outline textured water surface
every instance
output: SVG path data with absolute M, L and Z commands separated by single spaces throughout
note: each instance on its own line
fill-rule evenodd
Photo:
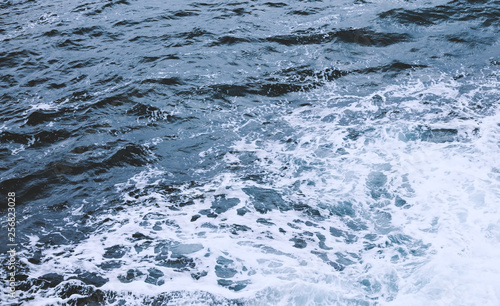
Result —
M 219 1 L 40 1 L 8 1 L 0 3 L 0 191 L 16 193 L 18 254 L 17 299 L 8 298 L 6 238 L 1 240 L 2 302 L 23 305 L 491 305 L 500 305 L 500 44 L 500 1 Z M 1 224 L 7 221 L 6 202 L 2 200 Z

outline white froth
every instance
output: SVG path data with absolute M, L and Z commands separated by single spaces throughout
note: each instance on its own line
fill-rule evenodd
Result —
M 241 136 L 223 158 L 228 167 L 241 165 L 263 176 L 262 182 L 244 180 L 239 172 L 225 171 L 199 187 L 178 186 L 181 195 L 193 200 L 193 204 L 177 208 L 169 199 L 169 194 L 160 187 L 162 180 L 171 175 L 160 169 L 148 169 L 116 186 L 125 204 L 122 211 L 104 214 L 91 221 L 100 226 L 91 237 L 73 248 L 65 246 L 44 249 L 47 260 L 43 265 L 28 264 L 34 277 L 52 272 L 64 274 L 80 269 L 103 275 L 110 280 L 100 289 L 115 291 L 132 300 L 178 290 L 195 293 L 201 290 L 223 297 L 243 299 L 248 305 L 346 305 L 358 303 L 398 305 L 496 305 L 500 304 L 500 208 L 500 162 L 500 112 L 480 116 L 465 106 L 472 95 L 491 94 L 491 84 L 477 84 L 476 92 L 460 94 L 457 82 L 444 77 L 434 82 L 417 81 L 391 86 L 367 96 L 347 94 L 341 90 L 313 92 L 320 102 L 315 106 L 303 107 L 286 113 L 273 109 L 280 121 L 293 130 L 289 141 L 263 138 L 253 133 L 245 134 L 242 128 L 233 130 Z M 196 280 L 187 273 L 156 265 L 154 246 L 163 242 L 174 242 L 187 245 L 203 245 L 201 249 L 186 255 L 193 258 L 197 271 L 206 271 L 207 275 Z M 252 207 L 254 199 L 244 190 L 251 187 L 275 191 L 288 203 L 303 203 L 318 210 L 326 219 L 313 219 L 300 211 L 290 210 L 281 212 L 277 209 L 261 214 Z M 219 257 L 230 259 L 237 272 L 231 281 L 248 281 L 247 287 L 237 293 L 219 285 L 215 269 Z M 241 202 L 216 218 L 204 216 L 194 222 L 191 217 L 211 207 L 213 200 L 223 195 L 226 199 L 237 198 Z M 117 245 L 126 249 L 121 268 L 105 271 L 101 267 L 106 249 Z M 456 134 L 444 139 L 424 139 L 416 136 L 423 126 L 429 131 L 442 129 L 457 130 Z M 349 202 L 355 212 L 355 217 L 340 217 L 328 211 L 343 202 Z M 136 231 L 152 238 L 152 245 L 141 250 L 134 248 L 142 242 L 130 238 Z M 163 285 L 144 283 L 151 268 L 161 270 Z M 391 107 L 398 103 L 396 115 L 378 119 L 373 116 L 382 108 Z M 128 284 L 118 279 L 130 269 L 140 271 L 144 274 Z M 346 237 L 332 235 L 331 227 L 358 236 L 347 244 Z M 323 254 L 332 262 L 344 260 L 344 270 L 338 271 L 322 259 Z M 430 100 L 431 106 L 420 103 L 433 95 L 458 104 Z M 342 117 L 360 115 L 359 123 L 343 124 Z M 465 115 L 461 118 L 447 119 L 448 113 L 456 108 Z M 292 240 L 301 236 L 307 244 L 304 248 L 295 248 Z M 233 233 L 230 229 L 234 224 L 247 226 L 250 230 Z M 318 247 L 319 235 L 324 235 L 327 249 Z M 359 222 L 365 226 L 350 232 L 351 222 Z M 247 154 L 257 157 L 250 165 L 244 163 Z M 244 216 L 238 215 L 236 209 L 245 207 L 249 210 Z M 403 206 L 394 205 L 396 196 L 407 202 Z M 428 107 L 436 107 L 441 111 L 430 115 Z M 256 221 L 262 218 L 272 223 L 267 225 Z M 208 151 L 200 154 L 201 159 L 213 153 Z M 380 102 L 372 102 L 375 95 L 381 96 Z M 372 234 L 374 241 L 366 240 Z

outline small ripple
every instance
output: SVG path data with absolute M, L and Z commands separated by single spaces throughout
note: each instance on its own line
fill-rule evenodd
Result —
M 304 16 L 313 15 L 319 12 L 321 12 L 321 9 L 317 9 L 311 8 L 312 9 L 302 10 L 294 10 L 287 13 L 287 14 L 292 15 L 299 15 Z
M 279 43 L 280 44 L 289 46 L 294 45 L 321 44 L 337 40 L 346 43 L 353 43 L 364 46 L 371 46 L 382 47 L 403 42 L 407 42 L 411 40 L 411 35 L 404 33 L 380 33 L 366 28 L 358 29 L 350 28 L 324 33 L 309 34 L 309 31 L 298 31 L 290 35 L 279 35 L 266 38 L 266 41 Z
M 2 52 L 0 54 L 0 68 L 12 68 L 20 65 L 21 64 L 28 62 L 32 60 L 34 56 L 40 56 L 40 54 L 36 52 L 29 50 L 20 50 L 22 51 Z
M 141 82 L 141 84 L 145 84 L 149 83 L 153 84 L 170 85 L 180 85 L 184 83 L 177 77 L 171 77 L 169 78 L 162 78 L 150 79 L 146 79 Z
M 168 55 L 154 56 L 145 56 L 141 57 L 140 61 L 138 62 L 143 63 L 147 63 L 160 61 L 172 59 L 180 59 L 180 57 L 174 54 L 166 54 Z
M 285 3 L 281 2 L 267 2 L 263 4 L 270 7 L 282 8 L 281 7 L 289 6 Z
M 453 1 L 449 3 L 454 5 L 442 5 L 434 7 L 411 10 L 400 8 L 390 10 L 379 14 L 379 18 L 393 20 L 401 24 L 414 24 L 422 26 L 431 26 L 440 23 L 450 21 L 482 20 L 482 26 L 498 25 L 499 21 L 498 16 L 500 16 L 500 10 L 494 0 L 490 5 L 485 5 L 473 6 L 478 1 Z
M 248 38 L 244 38 L 231 36 L 223 36 L 216 39 L 218 40 L 214 42 L 209 45 L 211 47 L 216 46 L 227 45 L 231 45 L 239 43 L 244 43 L 255 42 L 258 40 Z

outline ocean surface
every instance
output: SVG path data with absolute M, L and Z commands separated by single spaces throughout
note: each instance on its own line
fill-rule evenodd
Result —
M 235 1 L 33 0 L 5 0 L 0 3 L 0 215 L 1 305 L 500 305 L 500 1 L 346 0 Z M 8 296 L 7 193 L 16 194 L 16 299 Z

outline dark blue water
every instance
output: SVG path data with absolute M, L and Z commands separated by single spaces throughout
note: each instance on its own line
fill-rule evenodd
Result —
M 500 301 L 500 209 L 500 114 L 497 107 L 500 99 L 500 1 L 492 1 L 182 1 L 5 1 L 0 4 L 0 177 L 2 234 L 0 244 L 3 286 L 2 303 L 8 305 L 233 305 L 497 305 Z M 16 193 L 16 298 L 8 297 L 7 193 Z

